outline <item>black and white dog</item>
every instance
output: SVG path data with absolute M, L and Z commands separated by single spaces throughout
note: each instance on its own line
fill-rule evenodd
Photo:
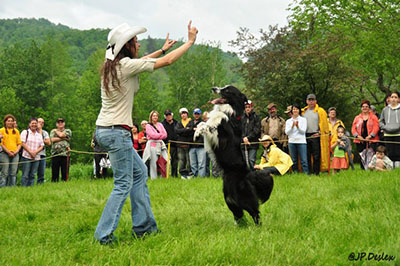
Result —
M 246 210 L 251 216 L 257 225 L 261 224 L 259 212 L 259 204 L 266 202 L 269 198 L 273 188 L 273 180 L 270 174 L 262 171 L 253 171 L 248 168 L 241 149 L 242 137 L 242 130 L 241 117 L 244 112 L 244 105 L 247 100 L 246 96 L 233 86 L 227 86 L 223 88 L 212 88 L 214 92 L 220 95 L 221 97 L 210 102 L 214 104 L 214 108 L 209 115 L 209 120 L 198 125 L 194 137 L 195 138 L 203 134 L 205 149 L 210 155 L 213 161 L 218 163 L 219 167 L 223 170 L 223 189 L 225 201 L 234 216 L 235 221 L 239 224 L 245 223 L 243 210 Z

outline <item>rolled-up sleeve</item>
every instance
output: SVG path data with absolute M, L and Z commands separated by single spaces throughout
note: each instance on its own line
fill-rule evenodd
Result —
M 126 74 L 131 76 L 136 75 L 142 72 L 153 72 L 156 59 L 152 58 L 142 59 L 133 59 L 125 58 L 121 60 L 121 64 L 123 67 L 123 71 L 126 71 Z

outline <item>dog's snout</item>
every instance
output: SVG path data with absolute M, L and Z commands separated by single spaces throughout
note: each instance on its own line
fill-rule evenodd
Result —
M 214 93 L 219 94 L 221 89 L 217 87 L 213 87 L 212 90 Z

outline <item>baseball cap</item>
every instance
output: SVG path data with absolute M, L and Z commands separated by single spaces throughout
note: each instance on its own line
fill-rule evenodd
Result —
M 61 122 L 59 121 L 64 122 L 66 121 L 62 118 L 59 118 L 55 121 L 57 122 Z
M 312 99 L 316 99 L 316 95 L 314 94 L 308 94 L 306 99 L 308 100 Z
M 196 107 L 193 111 L 194 114 L 201 114 L 202 113 L 201 109 L 197 108 Z
M 187 108 L 180 108 L 179 111 L 180 114 L 184 112 L 189 113 Z
M 168 110 L 165 110 L 164 114 L 167 115 L 173 114 L 171 110 L 170 109 L 166 109 Z
M 248 105 L 253 106 L 253 102 L 251 100 L 247 100 L 247 102 L 245 102 L 245 105 Z

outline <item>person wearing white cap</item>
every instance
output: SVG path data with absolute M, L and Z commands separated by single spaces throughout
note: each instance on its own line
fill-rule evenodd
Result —
M 102 106 L 96 122 L 96 138 L 100 145 L 108 151 L 114 174 L 114 187 L 103 211 L 94 236 L 102 244 L 112 244 L 116 238 L 113 234 L 118 224 L 122 208 L 128 195 L 130 195 L 132 214 L 132 235 L 136 238 L 140 238 L 146 235 L 158 232 L 158 228 L 151 207 L 148 189 L 146 184 L 147 178 L 147 168 L 133 148 L 130 128 L 133 126 L 132 114 L 134 95 L 139 89 L 139 74 L 143 72 L 151 72 L 156 69 L 170 65 L 184 55 L 195 42 L 198 31 L 196 27 L 192 27 L 190 21 L 188 27 L 188 40 L 178 48 L 166 54 L 166 53 L 175 43 L 168 35 L 164 44 L 160 49 L 144 57 L 138 58 L 140 46 L 137 39 L 137 35 L 146 31 L 144 27 L 132 27 L 125 23 L 118 26 L 111 30 L 108 35 L 108 44 L 105 56 L 106 58 L 101 71 L 101 94 Z

